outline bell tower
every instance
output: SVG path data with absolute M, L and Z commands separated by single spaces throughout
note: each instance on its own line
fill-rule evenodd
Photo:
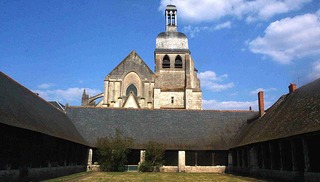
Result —
M 177 11 L 176 6 L 172 5 L 168 5 L 166 8 L 165 12 L 166 26 L 166 32 L 170 31 L 175 32 L 177 32 Z
M 156 48 L 154 53 L 155 57 L 155 72 L 154 103 L 154 108 L 157 109 L 165 108 L 170 109 L 202 109 L 202 93 L 200 87 L 200 82 L 197 76 L 197 71 L 194 67 L 194 63 L 188 46 L 188 39 L 186 35 L 178 31 L 177 24 L 177 9 L 175 5 L 167 5 L 165 11 L 165 23 L 166 27 L 165 31 L 157 35 L 156 42 Z

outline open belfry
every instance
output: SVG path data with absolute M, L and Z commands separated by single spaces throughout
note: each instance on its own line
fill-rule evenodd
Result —
M 82 98 L 82 106 L 110 107 L 125 108 L 138 108 L 161 109 L 191 109 L 202 110 L 202 92 L 200 86 L 200 81 L 197 77 L 197 71 L 194 66 L 194 62 L 191 56 L 188 44 L 188 39 L 185 34 L 178 32 L 177 15 L 177 8 L 173 5 L 167 5 L 165 12 L 165 32 L 161 32 L 156 39 L 156 48 L 154 52 L 155 66 L 155 73 L 150 69 L 137 53 L 133 51 L 115 68 L 108 74 L 104 80 L 104 92 L 90 98 L 84 91 Z M 103 98 L 96 104 L 95 99 Z

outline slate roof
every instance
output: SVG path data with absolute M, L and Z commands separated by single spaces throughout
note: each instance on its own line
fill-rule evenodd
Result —
M 0 123 L 1 123 L 15 127 L 21 128 L 38 132 L 55 137 L 56 137 L 85 145 L 89 145 L 81 136 L 70 120 L 65 113 L 58 109 L 15 81 L 0 71 Z
M 69 117 L 85 139 L 93 145 L 94 145 L 98 137 L 103 137 L 112 135 L 118 129 L 123 132 L 125 136 L 131 137 L 135 139 L 135 144 L 134 148 L 139 149 L 143 149 L 145 144 L 149 141 L 154 141 L 165 144 L 168 150 L 225 150 L 229 149 L 230 143 L 233 138 L 243 124 L 250 118 L 256 117 L 257 112 L 249 111 L 219 111 L 197 110 L 157 110 L 135 109 L 116 109 L 104 108 L 82 107 L 68 107 L 66 112 Z
M 240 133 L 234 143 L 233 147 L 241 146 L 254 143 L 283 138 L 318 131 L 320 131 L 320 79 L 319 79 L 302 87 L 291 93 L 282 96 L 274 105 L 270 107 L 262 117 L 248 124 L 242 128 Z

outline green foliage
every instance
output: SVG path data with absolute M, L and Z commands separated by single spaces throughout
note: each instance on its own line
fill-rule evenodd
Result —
M 165 146 L 159 143 L 155 142 L 149 142 L 146 146 L 145 161 L 139 165 L 139 171 L 144 172 L 154 172 L 159 171 L 159 167 L 163 165 L 163 159 L 165 150 Z
M 125 169 L 124 165 L 126 164 L 127 160 L 127 156 L 129 152 L 129 148 L 131 147 L 133 143 L 133 139 L 131 138 L 125 137 L 117 128 L 114 136 L 104 137 L 105 138 L 100 138 L 97 140 L 98 156 L 98 160 L 100 165 L 100 169 L 103 171 L 124 171 Z
M 152 172 L 153 171 L 152 168 L 153 170 L 151 163 L 149 162 L 143 161 L 145 162 L 142 162 L 139 166 L 139 171 L 142 172 Z

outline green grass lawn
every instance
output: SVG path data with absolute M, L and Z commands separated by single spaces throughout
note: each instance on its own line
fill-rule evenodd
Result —
M 129 172 L 97 172 L 93 173 L 81 173 L 60 178 L 53 179 L 47 181 L 51 182 L 62 181 L 91 181 L 89 182 L 98 181 L 110 181 L 114 182 L 135 181 L 147 181 L 145 182 L 154 181 L 193 181 L 215 181 L 219 182 L 224 181 L 236 182 L 253 181 L 263 181 L 257 179 L 245 177 L 237 176 L 226 174 L 201 173 L 151 173 Z

